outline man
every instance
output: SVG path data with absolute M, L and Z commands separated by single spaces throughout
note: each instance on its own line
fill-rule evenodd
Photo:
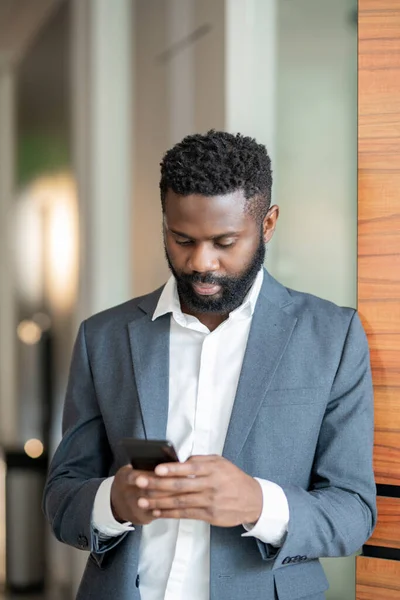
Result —
M 308 599 L 321 600 L 328 586 L 318 558 L 352 554 L 370 537 L 376 518 L 374 479 L 372 469 L 373 417 L 371 378 L 366 338 L 356 312 L 282 286 L 263 269 L 266 245 L 274 233 L 279 209 L 271 205 L 272 168 L 265 148 L 251 138 L 214 131 L 188 137 L 167 152 L 161 164 L 161 194 L 165 251 L 172 276 L 164 288 L 96 315 L 82 324 L 75 345 L 65 405 L 62 440 L 51 465 L 44 498 L 45 512 L 59 541 L 91 551 L 77 599 L 160 600 Z M 168 439 L 175 445 L 181 462 L 158 466 L 154 472 L 137 472 L 120 457 L 118 442 L 122 437 Z

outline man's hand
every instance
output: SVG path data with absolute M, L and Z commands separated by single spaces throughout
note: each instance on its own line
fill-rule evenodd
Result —
M 139 493 L 135 490 L 138 506 L 148 518 L 167 518 L 203 520 L 213 525 L 224 527 L 255 523 L 261 515 L 263 499 L 261 487 L 256 480 L 222 457 L 221 456 L 193 456 L 184 463 L 171 463 L 160 465 L 156 468 L 155 473 L 143 473 L 135 479 Z
M 137 485 L 137 481 L 145 481 L 150 475 L 154 478 L 154 473 L 150 473 L 146 471 L 138 471 L 133 469 L 131 465 L 126 465 L 118 470 L 115 476 L 111 489 L 111 507 L 115 519 L 121 522 L 131 522 L 135 525 L 142 525 L 150 523 L 156 518 L 152 513 L 152 511 L 139 506 L 138 501 L 143 495 L 142 489 Z M 154 498 L 166 498 L 172 494 L 165 492 L 154 492 Z

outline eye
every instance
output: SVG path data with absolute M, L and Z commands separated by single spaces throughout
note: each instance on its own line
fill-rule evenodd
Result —
M 235 242 L 236 241 L 231 241 L 227 242 L 215 242 L 215 246 L 216 246 L 219 248 L 226 249 L 231 247 L 234 246 Z
M 176 244 L 183 246 L 187 246 L 192 244 L 193 242 L 192 240 L 188 240 L 182 241 L 175 240 Z

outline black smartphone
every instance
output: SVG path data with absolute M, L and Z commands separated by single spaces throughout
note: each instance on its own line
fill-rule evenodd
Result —
M 148 440 L 129 438 L 123 438 L 120 442 L 127 461 L 131 464 L 134 469 L 138 470 L 153 471 L 157 465 L 169 462 L 179 462 L 177 454 L 172 444 L 166 440 Z

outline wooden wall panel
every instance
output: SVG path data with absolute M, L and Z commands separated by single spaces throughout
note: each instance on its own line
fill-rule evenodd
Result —
M 400 0 L 359 0 L 359 153 L 358 194 L 359 210 L 358 233 L 358 309 L 369 338 L 375 395 L 375 442 L 374 465 L 377 483 L 400 486 Z
M 378 514 L 379 516 L 378 523 L 373 535 L 367 543 L 369 545 L 392 548 L 400 548 L 400 498 L 396 498 L 378 497 Z
M 356 557 L 356 600 L 400 600 L 400 0 L 359 0 L 358 115 L 358 309 L 369 340 L 375 400 L 374 468 L 378 491 L 378 523 L 372 536 L 363 548 L 366 556 Z
M 400 596 L 400 562 L 375 558 L 357 557 L 356 562 L 356 577 L 357 581 L 356 588 L 356 600 L 399 600 Z
M 375 429 L 374 464 L 375 479 L 381 484 L 400 486 L 400 477 L 399 473 L 400 463 L 400 432 L 382 431 Z

